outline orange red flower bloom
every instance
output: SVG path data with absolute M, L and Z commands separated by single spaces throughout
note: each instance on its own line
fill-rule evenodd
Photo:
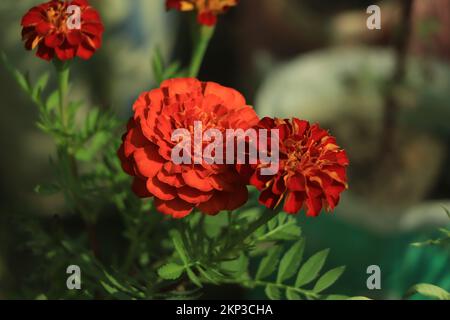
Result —
M 158 211 L 180 219 L 196 208 L 206 214 L 213 215 L 223 210 L 234 210 L 246 203 L 248 196 L 245 179 L 239 175 L 234 165 L 210 164 L 175 164 L 172 158 L 172 149 L 178 144 L 172 140 L 172 135 L 176 129 L 186 129 L 193 135 L 194 122 L 201 121 L 205 130 L 212 128 L 225 132 L 229 128 L 246 130 L 256 125 L 259 120 L 254 110 L 246 104 L 244 97 L 238 91 L 210 82 L 202 82 L 192 78 L 173 79 L 163 82 L 159 88 L 142 94 L 134 105 L 134 116 L 129 122 L 127 131 L 123 138 L 123 143 L 118 152 L 124 170 L 130 175 L 134 177 L 133 190 L 140 197 L 154 197 L 154 203 Z M 195 157 L 191 149 L 191 156 Z
M 217 15 L 224 13 L 231 7 L 238 5 L 238 0 L 166 0 L 166 7 L 169 9 L 175 9 L 181 11 L 191 11 L 196 10 L 198 13 L 197 19 L 199 23 L 203 25 L 212 26 L 217 23 Z
M 288 120 L 265 118 L 256 126 L 261 129 L 279 129 L 279 172 L 274 175 L 261 175 L 262 164 L 252 165 L 250 171 L 250 184 L 254 185 L 261 192 L 259 200 L 261 204 L 272 209 L 280 205 L 284 199 L 283 211 L 294 214 L 303 208 L 307 209 L 307 216 L 318 216 L 323 207 L 328 211 L 333 210 L 339 201 L 340 193 L 347 188 L 346 168 L 349 162 L 345 152 L 337 145 L 334 137 L 330 136 L 328 132 L 320 128 L 317 124 L 311 125 L 306 121 L 296 119 Z
M 53 0 L 34 7 L 28 11 L 22 19 L 22 36 L 27 50 L 33 50 L 37 48 L 36 55 L 45 60 L 52 60 L 55 56 L 60 60 L 64 61 L 79 57 L 83 59 L 89 59 L 102 44 L 102 36 L 104 29 L 99 13 L 91 6 L 87 0 L 79 0 L 63 1 Z M 79 9 L 79 15 L 80 21 L 79 28 L 71 28 L 67 22 L 71 17 L 70 6 L 77 6 Z

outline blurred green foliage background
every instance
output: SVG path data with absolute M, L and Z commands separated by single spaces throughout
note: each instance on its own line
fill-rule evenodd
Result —
M 221 18 L 199 78 L 236 88 L 244 94 L 261 116 L 297 117 L 319 122 L 336 136 L 351 158 L 350 187 L 334 215 L 323 215 L 316 219 L 299 216 L 311 253 L 326 247 L 331 248 L 330 265 L 347 265 L 347 270 L 335 290 L 350 295 L 363 295 L 375 298 L 399 298 L 413 284 L 426 281 L 450 290 L 450 257 L 448 247 L 412 247 L 410 243 L 435 236 L 434 230 L 449 223 L 443 207 L 450 208 L 450 116 L 450 2 L 445 0 L 416 0 L 408 20 L 411 24 L 406 55 L 400 62 L 395 49 L 395 39 L 402 31 L 401 2 L 384 0 L 379 3 L 382 9 L 382 30 L 366 29 L 366 9 L 373 1 L 350 0 L 332 1 L 292 0 L 242 0 L 240 5 Z M 89 62 L 75 61 L 72 94 L 104 109 L 112 109 L 125 121 L 131 113 L 132 103 L 139 93 L 154 86 L 151 65 L 152 54 L 157 47 L 166 59 L 185 62 L 189 59 L 190 43 L 186 17 L 175 12 L 166 13 L 163 0 L 91 0 L 101 13 L 106 29 L 103 48 Z M 1 114 L 0 119 L 0 199 L 0 298 L 26 297 L 27 280 L 33 273 L 33 257 L 26 245 L 30 238 L 21 228 L 17 218 L 35 217 L 50 224 L 55 215 L 71 221 L 60 196 L 42 197 L 33 194 L 34 187 L 51 176 L 52 169 L 48 161 L 49 154 L 55 151 L 51 141 L 35 128 L 36 111 L 12 80 L 4 68 L 0 67 Z M 20 18 L 32 6 L 40 2 L 32 0 L 0 2 L 1 49 L 17 67 L 35 76 L 51 67 L 24 50 L 20 37 Z M 394 115 L 397 120 L 391 150 L 383 154 L 381 146 L 387 94 L 392 94 L 398 109 Z M 374 263 L 382 269 L 382 290 L 370 292 L 366 286 L 366 268 Z M 224 290 L 211 289 L 205 297 L 250 297 L 235 287 Z M 391 77 L 399 63 L 406 63 L 405 78 L 400 82 L 393 82 Z M 104 230 L 121 230 L 115 218 L 105 215 Z M 65 281 L 65 274 L 55 275 L 54 281 Z M 73 229 L 78 228 L 78 222 L 73 220 Z

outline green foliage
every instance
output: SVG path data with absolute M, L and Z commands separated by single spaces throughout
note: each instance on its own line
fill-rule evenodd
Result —
M 160 268 L 158 271 L 158 274 L 162 279 L 167 280 L 175 280 L 181 277 L 182 274 L 185 269 L 185 266 L 174 263 L 168 263 Z
M 164 80 L 172 78 L 181 77 L 185 75 L 181 68 L 181 64 L 177 61 L 167 66 L 159 48 L 155 48 L 152 60 L 152 67 L 153 73 L 155 80 L 158 85 L 164 81 Z
M 419 284 L 415 285 L 409 289 L 405 296 L 405 297 L 409 297 L 415 294 L 419 294 L 433 299 L 444 300 L 450 300 L 450 293 L 443 289 L 437 286 L 430 284 L 424 283 Z
M 333 269 L 323 274 L 312 288 L 308 289 L 303 287 L 317 279 L 326 260 L 329 250 L 323 250 L 312 256 L 302 265 L 302 259 L 305 248 L 305 239 L 301 237 L 301 229 L 297 226 L 293 228 L 295 219 L 283 213 L 268 216 L 267 212 L 248 210 L 238 214 L 223 213 L 215 217 L 207 217 L 197 214 L 170 233 L 175 251 L 172 261 L 161 266 L 158 271 L 159 278 L 166 280 L 173 280 L 186 281 L 197 287 L 201 287 L 205 284 L 214 284 L 219 285 L 223 283 L 242 285 L 249 288 L 263 287 L 267 297 L 271 299 L 311 299 L 328 298 L 321 293 L 327 289 L 338 280 L 345 268 L 341 267 Z M 250 274 L 250 264 L 256 261 L 262 255 L 254 279 Z M 292 240 L 292 245 L 285 250 L 282 244 L 286 242 L 286 237 Z M 209 227 L 215 225 L 212 235 L 207 233 L 204 227 Z M 244 239 L 236 242 L 229 243 L 230 239 Z M 346 298 L 346 296 L 333 295 L 335 297 Z M 226 239 L 225 244 L 221 244 L 221 239 Z M 287 284 L 291 278 L 291 284 Z M 249 233 L 250 229 L 255 231 Z
M 444 289 L 438 286 L 431 284 L 425 283 L 421 283 L 413 286 L 405 293 L 405 298 L 409 298 L 417 294 L 431 299 L 446 300 L 450 300 L 450 293 Z M 420 247 L 427 246 L 431 245 L 444 248 L 446 250 L 450 242 L 450 231 L 446 229 L 442 228 L 439 231 L 444 234 L 444 237 L 439 239 L 427 240 L 428 241 L 413 243 L 412 245 L 416 247 Z M 450 212 L 447 208 L 443 208 L 448 217 L 450 218 Z
M 439 232 L 443 234 L 443 237 L 436 239 L 431 239 L 420 242 L 416 242 L 411 244 L 412 246 L 419 247 L 427 246 L 431 245 L 435 246 L 448 247 L 450 244 L 450 230 L 445 228 L 441 228 L 440 227 Z M 448 217 L 450 218 L 450 212 L 447 208 L 443 208 Z
M 321 293 L 332 285 L 344 271 L 343 267 L 333 269 L 319 277 L 329 250 L 318 252 L 302 264 L 306 244 L 296 218 L 286 214 L 262 209 L 257 202 L 255 190 L 250 190 L 251 198 L 247 205 L 235 212 L 225 212 L 213 217 L 194 212 L 181 221 L 167 220 L 160 214 L 149 214 L 153 209 L 152 202 L 139 200 L 131 190 L 129 177 L 124 173 L 116 153 L 120 143 L 119 123 L 114 114 L 100 108 L 89 108 L 80 101 L 69 101 L 69 64 L 55 63 L 58 89 L 49 91 L 50 73 L 44 74 L 33 81 L 10 64 L 5 55 L 1 55 L 3 62 L 16 81 L 40 112 L 37 127 L 55 141 L 56 151 L 49 161 L 55 175 L 36 187 L 34 192 L 43 196 L 58 196 L 64 199 L 65 206 L 77 218 L 76 223 L 84 225 L 86 230 L 74 232 L 67 221 L 52 222 L 50 227 L 40 220 L 24 216 L 15 216 L 15 223 L 21 226 L 30 240 L 25 246 L 36 256 L 38 272 L 34 272 L 29 281 L 35 287 L 48 289 L 36 291 L 32 286 L 24 288 L 23 297 L 38 299 L 191 299 L 199 297 L 205 285 L 235 284 L 248 288 L 262 287 L 269 299 L 313 299 L 344 296 L 326 296 Z M 203 40 L 198 39 L 191 67 L 183 70 L 179 63 L 167 64 L 157 49 L 151 61 L 156 83 L 170 78 L 198 72 L 210 38 L 214 29 L 201 29 Z M 78 265 L 82 271 L 82 290 L 68 291 L 64 281 L 52 281 L 55 274 L 65 275 L 68 264 Z M 99 244 L 96 229 L 102 219 L 119 218 L 122 230 Z M 110 240 L 121 249 L 112 249 L 111 255 L 101 255 Z M 254 264 L 258 264 L 255 276 L 250 273 Z M 318 278 L 315 285 L 304 288 Z

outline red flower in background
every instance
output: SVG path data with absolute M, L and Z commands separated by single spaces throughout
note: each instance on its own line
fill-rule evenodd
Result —
M 102 39 L 102 34 L 104 30 L 99 13 L 93 8 L 89 4 L 87 0 L 81 0 L 63 1 L 53 0 L 34 7 L 28 11 L 22 19 L 22 36 L 27 50 L 33 50 L 37 48 L 36 55 L 45 60 L 51 60 L 56 56 L 58 59 L 63 61 L 72 59 L 77 56 L 83 59 L 88 59 L 101 47 Z M 78 6 L 80 15 L 80 23 L 79 28 L 71 28 L 67 22 L 71 17 L 72 12 L 68 12 L 69 6 Z
M 229 8 L 238 4 L 238 0 L 166 0 L 166 5 L 167 9 L 175 9 L 181 11 L 189 11 L 196 10 L 198 13 L 197 19 L 199 23 L 203 25 L 212 26 L 217 23 L 217 15 L 225 13 Z
M 234 89 L 227 88 L 211 82 L 201 82 L 192 78 L 187 79 L 173 79 L 163 82 L 159 88 L 142 94 L 134 105 L 134 117 L 129 121 L 127 133 L 123 137 L 123 143 L 118 152 L 124 170 L 134 178 L 133 190 L 140 197 L 154 197 L 157 210 L 179 219 L 187 215 L 196 207 L 205 214 L 213 215 L 223 210 L 233 210 L 243 205 L 247 200 L 248 196 L 245 179 L 239 175 L 233 165 L 183 164 L 175 164 L 171 157 L 172 149 L 178 144 L 172 141 L 172 133 L 177 129 L 187 129 L 193 135 L 194 121 L 202 121 L 203 131 L 212 128 L 217 129 L 224 133 L 226 129 L 248 129 L 257 124 L 259 120 L 253 109 L 247 105 L 242 95 Z
M 295 214 L 305 206 L 308 216 L 318 216 L 323 206 L 328 211 L 333 210 L 338 203 L 341 192 L 347 188 L 346 168 L 349 162 L 345 152 L 337 145 L 334 137 L 330 136 L 328 132 L 320 128 L 317 124 L 311 125 L 307 122 L 295 118 L 291 121 L 287 120 L 263 118 L 256 128 L 269 130 L 278 128 L 280 141 L 279 150 L 280 154 L 279 163 L 279 172 L 275 175 L 261 175 L 261 169 L 264 165 L 255 165 L 250 168 L 250 183 L 262 192 L 259 199 L 260 203 L 271 209 L 275 208 L 284 200 L 283 210 L 288 213 Z

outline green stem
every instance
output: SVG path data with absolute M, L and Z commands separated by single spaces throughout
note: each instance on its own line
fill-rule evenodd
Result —
M 57 59 L 53 60 L 57 75 L 59 110 L 59 114 L 62 131 L 67 134 L 68 127 L 66 111 L 68 100 L 69 83 L 70 73 L 70 61 L 65 62 Z M 85 206 L 82 199 L 78 195 L 77 191 L 70 190 L 76 203 L 76 207 L 86 224 L 86 230 L 91 249 L 95 257 L 99 258 L 99 247 L 96 234 L 95 223 L 89 214 L 89 210 Z M 69 161 L 71 175 L 75 184 L 79 182 L 79 177 L 77 161 L 71 151 L 70 140 L 63 141 L 63 149 L 67 156 Z
M 262 214 L 259 219 L 258 219 L 251 224 L 246 231 L 236 238 L 222 249 L 220 254 L 218 256 L 219 260 L 225 257 L 237 246 L 242 243 L 255 232 L 259 228 L 267 223 L 277 216 L 280 212 L 280 210 L 268 210 Z
M 198 77 L 199 72 L 205 55 L 211 39 L 215 31 L 215 27 L 203 26 L 196 26 L 198 29 L 194 32 L 196 32 L 196 37 L 194 37 L 195 44 L 194 45 L 194 49 L 189 69 L 189 77 L 194 77 L 194 78 Z
M 57 75 L 58 88 L 59 106 L 59 111 L 60 119 L 63 130 L 65 130 L 67 126 L 67 121 L 65 111 L 67 104 L 67 97 L 69 86 L 70 66 L 70 62 L 63 62 L 59 60 L 54 60 L 54 64 L 56 69 Z

